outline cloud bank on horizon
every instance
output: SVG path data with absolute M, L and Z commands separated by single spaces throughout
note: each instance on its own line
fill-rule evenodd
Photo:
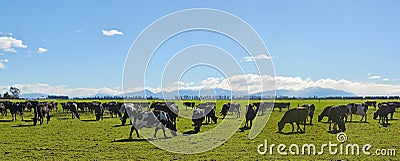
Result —
M 370 96 L 381 95 L 385 96 L 390 95 L 400 95 L 400 85 L 395 85 L 367 82 L 355 82 L 343 79 L 337 80 L 330 78 L 325 78 L 317 80 L 313 80 L 309 78 L 304 79 L 300 77 L 275 76 L 275 80 L 276 90 L 301 90 L 312 87 L 330 88 L 349 92 L 361 96 Z M 252 94 L 265 91 L 259 91 L 257 86 L 261 80 L 266 85 L 273 83 L 274 78 L 270 76 L 262 76 L 251 74 L 245 75 L 238 75 L 227 78 L 217 78 L 211 77 L 204 80 L 199 84 L 197 85 L 192 82 L 175 82 L 175 84 L 164 88 L 144 87 L 146 88 L 139 87 L 132 89 L 126 92 L 137 92 L 145 89 L 155 93 L 163 91 L 168 92 L 175 90 L 174 86 L 179 85 L 179 90 L 199 90 L 203 88 L 221 89 L 242 92 L 246 92 L 248 87 L 251 95 Z M 21 90 L 21 94 L 40 93 L 52 95 L 66 95 L 72 97 L 81 97 L 92 96 L 97 94 L 118 95 L 124 94 L 121 87 L 107 88 L 109 87 L 95 88 L 70 88 L 65 85 L 52 85 L 41 83 L 36 84 L 11 84 Z M 0 86 L 0 92 L 4 93 L 6 91 L 11 87 L 9 86 Z M 247 81 L 248 82 L 247 86 L 243 84 Z

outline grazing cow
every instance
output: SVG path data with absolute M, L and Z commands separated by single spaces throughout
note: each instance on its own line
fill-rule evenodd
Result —
M 138 131 L 139 130 L 144 127 L 149 128 L 155 127 L 154 139 L 155 138 L 156 138 L 157 131 L 161 128 L 163 131 L 164 136 L 166 139 L 165 128 L 166 127 L 171 130 L 170 131 L 173 136 L 177 136 L 176 132 L 177 130 L 173 125 L 168 115 L 168 113 L 160 110 L 154 111 L 153 112 L 149 111 L 142 111 L 141 108 L 140 108 L 133 104 L 123 104 L 121 107 L 120 111 L 125 112 L 125 110 L 128 114 L 131 122 L 133 123 L 131 129 L 130 133 L 129 138 L 132 138 L 132 134 L 134 129 L 136 132 L 137 137 L 140 138 Z
M 343 110 L 342 110 L 340 106 L 332 106 L 329 110 L 328 114 L 329 130 L 330 132 L 331 130 L 331 123 L 334 123 L 334 125 L 333 127 L 335 131 L 337 131 L 337 127 L 338 125 L 341 132 L 345 132 L 346 130 L 345 124 L 344 117 L 342 117 Z
M 389 124 L 388 123 L 388 116 L 389 112 L 391 115 L 391 119 L 393 119 L 393 115 L 395 111 L 395 106 L 384 103 L 383 104 L 379 103 L 378 105 L 378 109 L 374 114 L 374 115 L 373 119 L 377 119 L 378 115 L 379 116 L 379 120 L 378 122 L 379 124 L 382 119 L 382 124 L 385 125 Z
M 273 112 L 275 108 L 279 108 L 279 112 L 283 111 L 282 110 L 282 108 L 288 108 L 289 111 L 290 106 L 290 102 L 276 102 L 274 103 Z
M 230 104 L 232 103 L 228 103 L 224 104 L 220 113 L 223 115 L 223 119 L 225 118 L 228 112 L 233 113 L 235 113 L 237 116 L 237 118 L 240 118 L 240 104 L 235 102 L 234 103 Z
M 339 113 L 341 118 L 345 118 L 347 122 L 347 118 L 348 116 L 349 110 L 346 105 L 339 105 L 338 107 Z M 323 112 L 318 116 L 318 122 L 321 122 L 324 117 L 327 116 L 328 118 L 328 122 L 330 121 L 328 115 L 329 117 L 329 110 L 333 107 L 335 106 L 326 106 L 328 107 L 324 108 Z
M 361 115 L 362 117 L 360 121 L 362 121 L 364 117 L 365 119 L 365 123 L 367 119 L 367 114 L 368 106 L 364 105 L 366 104 L 356 103 L 351 103 L 347 105 L 348 110 L 349 108 L 350 121 L 352 121 L 352 117 L 353 113 L 355 115 Z
M 374 101 L 366 101 L 365 104 L 367 106 L 373 106 L 374 108 L 375 110 L 376 108 L 376 103 L 378 102 Z
M 116 116 L 117 117 L 122 117 L 122 115 L 120 111 L 120 108 L 122 104 L 117 102 L 107 102 L 109 103 L 104 103 L 102 104 L 103 108 L 108 110 L 112 118 L 114 117 L 115 114 Z
M 154 110 L 152 111 L 162 111 L 167 112 L 170 119 L 174 127 L 176 128 L 176 121 L 179 113 L 179 109 L 177 105 L 173 102 L 155 102 L 151 104 L 150 108 Z
M 212 122 L 210 121 L 212 120 L 216 125 L 218 117 L 216 117 L 215 112 L 215 107 L 216 109 L 215 103 L 208 102 L 206 103 L 201 103 L 195 108 L 203 109 L 205 114 L 206 114 L 206 118 L 205 119 L 207 124 Z
M 24 108 L 22 104 L 18 102 L 12 102 L 6 101 L 8 102 L 4 102 L 5 108 L 10 110 L 10 112 L 12 116 L 12 121 L 15 121 L 16 119 L 16 117 L 17 113 L 21 115 L 22 120 L 24 120 Z
M 63 108 L 63 113 L 66 112 L 68 112 L 70 108 L 68 103 L 63 102 L 62 104 L 61 102 L 62 110 Z
M 100 119 L 103 120 L 104 109 L 103 108 L 102 104 L 99 102 L 92 102 L 92 105 L 91 105 L 95 112 L 96 121 L 99 121 Z
M 192 119 L 193 124 L 194 122 L 194 133 L 198 133 L 200 130 L 201 125 L 202 127 L 202 122 L 204 121 L 205 117 L 205 110 L 200 108 L 195 108 L 193 112 Z
M 308 114 L 307 114 L 310 118 L 310 125 L 312 125 L 312 121 L 315 109 L 315 105 L 313 104 L 305 104 L 299 107 L 301 108 L 305 108 L 307 110 Z
M 183 102 L 183 104 L 186 108 L 186 111 L 188 107 L 191 107 L 192 109 L 192 111 L 195 106 L 195 102 Z
M 74 117 L 78 117 L 76 118 L 80 119 L 80 115 L 78 111 L 78 106 L 77 104 L 72 102 L 68 102 L 67 104 L 69 108 L 70 112 L 71 110 L 72 116 L 72 120 Z
M 246 105 L 246 109 L 245 122 L 244 128 L 251 128 L 252 126 L 252 122 L 256 116 L 258 112 L 259 109 L 256 105 L 256 108 L 253 104 L 248 104 L 250 105 Z M 249 124 L 250 121 L 250 126 Z M 253 108 L 255 107 L 255 109 Z
M 264 115 L 268 107 L 269 108 L 273 108 L 274 104 L 273 102 L 256 102 L 252 104 L 257 107 L 258 109 L 259 107 L 258 115 Z
M 44 117 L 46 117 L 47 121 L 47 125 L 50 120 L 51 115 L 50 114 L 50 109 L 48 108 L 48 104 L 46 103 L 37 103 L 39 104 L 34 103 L 34 116 L 33 123 L 34 121 L 34 125 L 35 127 L 37 123 L 39 120 L 40 125 L 42 125 L 44 121 Z
M 292 126 L 292 132 L 294 132 L 294 127 L 293 123 L 296 123 L 297 127 L 297 132 L 304 132 L 306 131 L 305 126 L 308 113 L 307 109 L 303 108 L 294 108 L 287 111 L 282 118 L 278 123 L 278 132 L 281 132 L 284 127 L 284 126 L 286 123 L 290 123 Z M 301 129 L 299 125 L 300 123 L 304 123 L 304 130 Z

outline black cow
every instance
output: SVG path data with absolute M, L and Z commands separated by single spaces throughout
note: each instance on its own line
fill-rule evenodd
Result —
M 273 102 L 254 102 L 253 105 L 257 107 L 259 109 L 258 112 L 259 115 L 264 115 L 267 109 L 269 108 L 273 108 L 274 104 Z
M 110 102 L 106 103 L 103 103 L 102 105 L 105 110 L 108 110 L 112 118 L 114 117 L 115 114 L 116 116 L 117 117 L 122 117 L 122 115 L 120 111 L 120 108 L 122 104 L 117 102 Z
M 374 108 L 375 110 L 376 108 L 376 103 L 378 102 L 374 101 L 366 101 L 365 104 L 367 106 L 373 106 Z
M 8 102 L 4 102 L 5 108 L 10 110 L 10 112 L 12 116 L 12 121 L 15 121 L 16 119 L 16 117 L 17 113 L 21 115 L 22 120 L 24 120 L 24 108 L 23 104 L 22 104 L 19 102 L 12 102 L 6 101 Z
M 342 117 L 343 113 L 342 115 L 343 110 L 340 109 L 340 106 L 334 106 L 330 108 L 328 114 L 329 127 L 329 131 L 331 131 L 331 123 L 334 123 L 334 127 L 335 131 L 337 131 L 336 127 L 339 126 L 340 131 L 345 132 L 346 130 L 345 124 L 344 117 Z
M 340 116 L 341 118 L 345 118 L 346 122 L 347 121 L 347 117 L 348 117 L 349 110 L 346 105 L 339 105 L 338 107 Z M 318 116 L 318 122 L 321 122 L 324 117 L 327 116 L 328 118 L 328 122 L 330 121 L 328 115 L 329 117 L 329 112 L 332 107 L 335 107 L 333 106 L 326 106 L 328 107 L 324 108 L 323 112 Z
M 225 118 L 228 112 L 232 113 L 236 113 L 238 119 L 239 117 L 240 119 L 240 104 L 235 102 L 234 103 L 230 104 L 232 103 L 228 103 L 224 104 L 222 108 L 220 113 L 223 115 L 223 119 Z
M 274 103 L 273 112 L 275 108 L 279 108 L 279 112 L 283 111 L 282 110 L 282 108 L 288 108 L 289 111 L 290 106 L 290 102 L 276 102 Z
M 245 106 L 247 107 L 246 108 L 245 123 L 244 128 L 251 128 L 252 126 L 252 122 L 256 116 L 258 112 L 259 109 L 256 105 L 256 108 L 253 104 L 249 104 Z M 253 108 L 255 107 L 255 109 Z M 250 122 L 250 126 L 249 124 Z
M 215 107 L 216 109 L 215 103 L 208 102 L 206 103 L 201 103 L 195 108 L 203 109 L 206 115 L 206 118 L 205 119 L 207 124 L 212 122 L 210 121 L 212 120 L 216 125 L 218 117 L 216 117 L 215 112 Z
M 183 102 L 183 104 L 186 108 L 186 111 L 188 107 L 191 107 L 192 109 L 192 111 L 195 106 L 195 102 Z
M 301 108 L 305 108 L 307 110 L 308 114 L 307 114 L 310 118 L 310 125 L 312 125 L 312 121 L 315 109 L 315 105 L 313 104 L 305 104 L 299 107 Z
M 384 103 L 379 103 L 378 105 L 378 109 L 374 114 L 374 115 L 373 119 L 377 119 L 378 115 L 379 116 L 379 120 L 378 122 L 379 124 L 382 119 L 382 124 L 385 125 L 389 124 L 388 123 L 388 114 L 391 114 L 391 119 L 393 119 L 393 115 L 395 111 L 396 107 L 395 106 Z
M 281 132 L 284 127 L 284 126 L 286 123 L 290 123 L 292 126 L 292 132 L 294 132 L 294 127 L 293 123 L 296 123 L 297 127 L 297 132 L 304 132 L 306 131 L 305 126 L 308 113 L 308 111 L 304 108 L 294 108 L 287 111 L 282 118 L 278 123 L 278 132 Z M 299 125 L 300 123 L 304 123 L 304 130 L 301 129 Z

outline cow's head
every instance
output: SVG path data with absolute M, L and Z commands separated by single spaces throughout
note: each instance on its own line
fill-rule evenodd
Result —
M 374 114 L 373 119 L 377 119 L 378 115 L 378 111 L 376 112 L 374 112 Z
M 281 132 L 284 127 L 284 123 L 280 121 L 278 123 L 278 132 Z
M 318 122 L 321 122 L 324 116 L 323 115 L 319 115 L 318 118 Z

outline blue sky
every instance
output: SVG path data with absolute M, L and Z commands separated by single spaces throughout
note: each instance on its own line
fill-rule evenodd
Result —
M 356 85 L 363 87 L 374 85 L 386 90 L 395 89 L 400 95 L 400 72 L 399 67 L 400 29 L 400 2 L 393 0 L 313 1 L 309 0 L 281 1 L 252 1 L 248 2 L 216 1 L 145 1 L 141 2 L 129 1 L 54 1 L 44 0 L 36 1 L 4 0 L 0 2 L 2 8 L 0 31 L 0 85 L 1 89 L 14 85 L 24 86 L 30 92 L 42 89 L 31 87 L 36 85 L 60 88 L 59 91 L 36 91 L 62 94 L 71 89 L 89 88 L 97 93 L 96 89 L 106 89 L 100 92 L 120 90 L 122 82 L 122 72 L 126 56 L 131 45 L 140 32 L 153 22 L 166 15 L 180 10 L 192 8 L 212 8 L 228 12 L 241 18 L 256 30 L 265 43 L 273 59 L 276 75 L 288 82 L 296 80 L 298 84 L 318 85 L 327 80 L 335 81 L 338 85 L 331 88 L 338 88 L 359 94 L 368 94 L 369 90 L 348 89 L 347 86 Z M 173 54 L 188 46 L 201 43 L 206 43 L 218 46 L 233 54 L 239 60 L 243 59 L 243 51 L 231 40 L 215 33 L 197 32 L 189 32 L 181 35 L 162 46 L 158 52 L 159 57 L 152 64 L 163 64 L 165 53 Z M 222 77 L 219 73 L 208 69 L 208 74 L 194 74 L 205 70 L 197 69 L 185 76 L 185 81 L 199 84 L 208 77 Z M 11 39 L 23 42 L 14 46 L 6 47 L 5 42 Z M 103 35 L 102 31 L 115 30 L 122 33 L 111 36 Z M 158 82 L 149 82 L 151 88 L 157 88 Z M 254 70 L 245 62 L 241 62 L 250 71 Z M 346 85 L 340 86 L 340 81 L 348 81 Z M 155 69 L 154 75 L 158 75 L 161 69 Z

